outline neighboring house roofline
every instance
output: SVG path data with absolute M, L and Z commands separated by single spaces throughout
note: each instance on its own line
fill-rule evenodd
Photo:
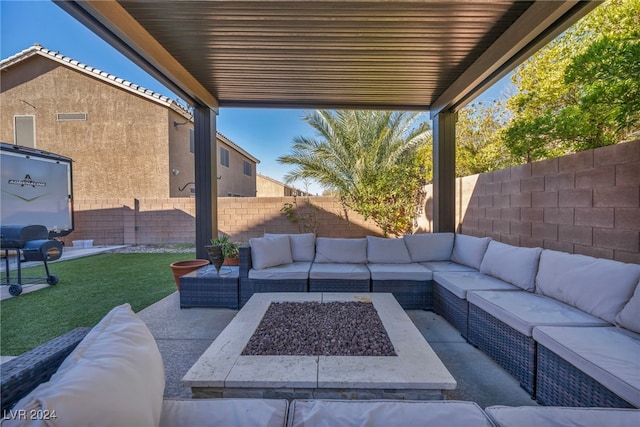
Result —
M 89 66 L 62 54 L 58 52 L 47 49 L 37 43 L 26 49 L 0 61 L 0 70 L 4 70 L 33 56 L 38 55 L 61 64 L 77 71 L 108 83 L 112 85 L 140 96 L 173 110 L 185 118 L 192 119 L 192 113 L 186 108 L 177 102 L 163 95 L 123 79 L 94 67 Z
M 219 138 L 226 144 L 243 155 L 256 163 L 260 163 L 260 160 L 256 158 L 243 149 L 238 145 L 232 141 L 227 137 L 218 131 L 217 132 L 216 131 L 218 139 Z
M 37 43 L 32 46 L 7 58 L 0 60 L 0 71 L 4 70 L 33 56 L 38 55 L 61 64 L 82 73 L 103 81 L 124 90 L 145 98 L 163 106 L 171 109 L 182 116 L 193 124 L 193 114 L 186 108 L 179 103 L 163 95 L 123 79 L 94 67 L 89 66 L 73 59 L 58 52 L 47 49 Z M 260 161 L 221 133 L 216 131 L 218 137 L 226 144 L 244 156 L 256 163 L 260 163 Z
M 259 173 L 256 174 L 256 175 L 264 179 L 283 186 L 295 189 L 296 188 L 289 185 L 270 177 Z

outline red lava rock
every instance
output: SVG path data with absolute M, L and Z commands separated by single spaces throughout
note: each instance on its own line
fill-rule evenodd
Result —
M 311 302 L 282 302 L 271 304 L 241 355 L 298 355 L 351 356 L 396 356 L 395 350 L 372 303 L 363 302 L 331 302 L 327 303 Z

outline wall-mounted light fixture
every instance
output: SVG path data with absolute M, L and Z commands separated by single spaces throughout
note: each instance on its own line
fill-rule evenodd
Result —
M 192 184 L 195 185 L 195 182 L 189 182 L 184 185 L 185 186 L 179 187 L 179 190 L 180 192 L 185 190 L 187 186 L 192 185 Z

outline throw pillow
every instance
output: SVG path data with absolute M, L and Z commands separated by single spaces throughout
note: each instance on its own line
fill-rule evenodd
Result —
M 292 258 L 294 262 L 313 262 L 315 255 L 315 233 L 293 234 L 275 234 L 265 233 L 263 237 L 269 238 L 283 236 L 288 236 L 290 242 Z
M 258 270 L 285 264 L 289 264 L 293 262 L 289 237 L 285 235 L 271 237 L 255 238 L 250 239 L 249 242 L 251 247 L 252 267 Z
M 155 341 L 147 327 L 131 309 L 128 303 L 113 309 L 95 326 L 63 363 L 49 381 L 40 385 L 18 403 L 14 410 L 24 409 L 27 413 L 55 413 L 56 417 L 46 421 L 47 426 L 76 426 L 87 425 L 103 427 L 138 426 L 159 426 L 165 382 L 163 362 Z M 23 425 L 18 420 L 8 420 L 3 426 Z

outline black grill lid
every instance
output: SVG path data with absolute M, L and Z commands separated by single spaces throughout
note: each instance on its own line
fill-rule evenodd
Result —
M 47 227 L 43 225 L 4 225 L 0 227 L 0 247 L 3 249 L 20 249 L 24 246 L 26 242 L 33 240 L 45 240 L 49 238 L 49 233 Z

